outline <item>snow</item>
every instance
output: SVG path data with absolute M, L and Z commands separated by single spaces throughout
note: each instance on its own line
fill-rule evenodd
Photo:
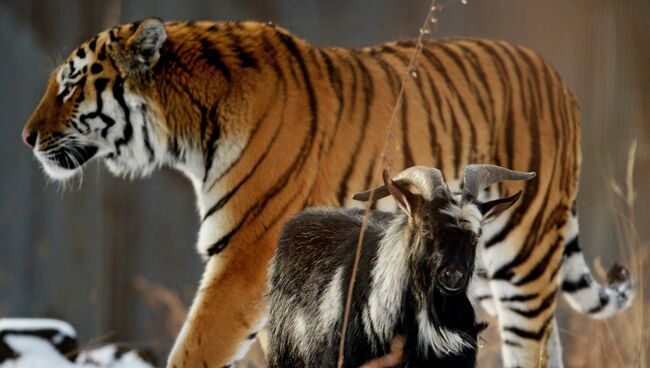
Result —
M 62 342 L 67 337 L 76 340 L 76 333 L 73 327 L 65 321 L 50 319 L 4 318 L 0 320 L 0 347 L 5 346 L 0 351 L 0 368 L 50 368 L 54 367 L 61 368 L 154 368 L 151 364 L 142 359 L 136 350 L 125 351 L 114 344 L 110 344 L 96 348 L 82 350 L 74 361 L 63 355 L 58 351 L 55 345 Z M 38 334 L 44 330 L 53 330 L 58 332 L 50 340 Z
M 57 330 L 64 335 L 72 338 L 76 338 L 76 332 L 70 324 L 64 321 L 54 319 L 36 318 L 0 318 L 0 331 L 10 330 L 15 331 L 41 330 L 48 329 Z

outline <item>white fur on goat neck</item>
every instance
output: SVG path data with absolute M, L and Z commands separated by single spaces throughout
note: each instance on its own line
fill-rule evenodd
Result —
M 402 304 L 402 296 L 408 281 L 408 253 L 405 245 L 408 239 L 403 239 L 404 235 L 403 229 L 406 218 L 399 215 L 388 227 L 379 245 L 377 261 L 371 272 L 372 278 L 371 293 L 368 300 L 367 313 L 371 322 L 371 326 L 366 322 L 364 328 L 370 337 L 369 329 L 374 327 L 376 334 L 385 341 L 392 338 L 391 333 L 400 315 Z

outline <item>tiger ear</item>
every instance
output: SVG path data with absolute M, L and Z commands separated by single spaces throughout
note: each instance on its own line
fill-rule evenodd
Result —
M 125 53 L 123 69 L 129 74 L 143 72 L 151 69 L 157 63 L 160 58 L 160 49 L 167 38 L 167 34 L 163 22 L 157 18 L 147 18 L 139 23 L 136 29 L 126 42 L 125 47 Z

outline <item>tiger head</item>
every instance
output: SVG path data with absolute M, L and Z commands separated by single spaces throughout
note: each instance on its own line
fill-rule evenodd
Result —
M 103 158 L 111 171 L 117 174 L 146 174 L 163 163 L 164 157 L 163 137 L 166 133 L 152 88 L 146 88 L 160 55 L 160 50 L 167 37 L 165 26 L 157 19 L 151 18 L 138 23 L 114 28 L 99 34 L 73 51 L 64 63 L 56 68 L 49 79 L 45 94 L 23 129 L 22 136 L 25 143 L 31 148 L 49 176 L 58 180 L 68 179 L 81 170 L 83 165 L 93 159 Z

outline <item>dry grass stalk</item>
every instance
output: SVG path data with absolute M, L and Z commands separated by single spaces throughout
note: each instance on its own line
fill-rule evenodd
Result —
M 392 129 L 398 113 L 402 104 L 407 79 L 412 77 L 417 79 L 417 60 L 423 47 L 423 37 L 431 32 L 431 25 L 437 23 L 436 12 L 438 9 L 436 5 L 436 0 L 432 0 L 429 10 L 426 16 L 414 49 L 405 72 L 401 80 L 400 87 L 391 115 L 386 127 L 386 134 L 382 151 L 380 155 L 383 165 L 376 168 L 373 177 L 379 177 L 381 170 L 386 169 L 390 172 L 392 162 L 391 153 L 388 149 L 390 144 L 393 140 Z M 345 302 L 344 313 L 340 338 L 338 361 L 337 366 L 343 368 L 346 335 L 353 293 L 361 250 L 375 193 L 372 191 L 367 202 L 364 217 L 357 242 L 354 261 Z

